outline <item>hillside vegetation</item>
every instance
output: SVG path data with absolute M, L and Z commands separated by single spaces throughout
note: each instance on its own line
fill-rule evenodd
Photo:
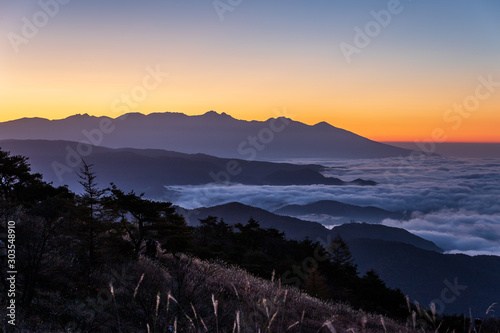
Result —
M 326 248 L 309 240 L 297 241 L 286 239 L 283 233 L 275 229 L 262 229 L 256 220 L 231 227 L 215 217 L 202 220 L 199 227 L 191 228 L 169 203 L 147 200 L 133 192 L 126 193 L 112 184 L 101 190 L 91 166 L 83 162 L 79 174 L 83 194 L 77 196 L 64 187 L 56 188 L 42 181 L 42 175 L 32 174 L 25 158 L 0 151 L 0 233 L 6 233 L 8 221 L 15 221 L 17 284 L 15 297 L 7 296 L 6 268 L 1 268 L 0 305 L 3 310 L 14 298 L 16 305 L 16 329 L 25 332 L 321 332 L 380 332 L 445 331 L 467 332 L 477 328 L 482 332 L 495 332 L 499 329 L 497 320 L 473 322 L 466 318 L 442 318 L 416 304 L 410 304 L 399 290 L 387 288 L 374 270 L 359 277 L 347 244 L 338 236 Z M 6 312 L 0 312 L 4 330 L 11 329 Z

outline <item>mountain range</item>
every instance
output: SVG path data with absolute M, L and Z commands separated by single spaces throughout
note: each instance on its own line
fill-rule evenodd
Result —
M 314 184 L 335 185 L 375 186 L 377 182 L 361 179 L 345 182 L 337 178 L 323 176 L 320 172 L 326 167 L 316 164 L 308 164 L 304 165 L 220 158 L 203 154 L 188 154 L 156 149 L 141 149 L 127 148 L 115 149 L 65 141 L 31 140 L 2 140 L 0 147 L 12 153 L 28 157 L 33 171 L 43 174 L 46 180 L 58 186 L 68 185 L 71 191 L 80 192 L 81 188 L 78 182 L 77 173 L 82 165 L 82 158 L 88 164 L 92 164 L 102 186 L 106 187 L 112 182 L 125 190 L 134 190 L 140 193 L 144 192 L 148 198 L 162 199 L 166 193 L 165 185 L 199 185 L 212 183 L 225 184 L 236 183 L 248 185 L 310 185 Z
M 382 209 L 377 207 L 367 206 L 362 207 L 348 204 L 332 200 L 323 200 L 303 205 L 287 205 L 274 211 L 275 214 L 294 216 L 300 218 L 307 216 L 327 215 L 331 217 L 339 219 L 339 224 L 353 220 L 374 223 L 379 223 L 384 219 L 388 218 L 395 219 L 403 219 L 407 214 L 399 212 L 394 212 Z
M 299 240 L 303 239 L 307 237 L 313 240 L 319 239 L 325 242 L 339 234 L 347 240 L 361 238 L 374 239 L 403 242 L 422 249 L 440 252 L 444 251 L 432 242 L 412 234 L 404 229 L 364 223 L 351 223 L 338 226 L 328 229 L 319 223 L 302 220 L 294 217 L 280 215 L 255 207 L 246 205 L 236 202 L 226 204 L 189 210 L 178 207 L 178 211 L 185 217 L 187 223 L 194 226 L 199 224 L 199 220 L 211 216 L 216 216 L 223 219 L 227 223 L 231 225 L 238 223 L 244 224 L 251 218 L 258 220 L 262 228 L 274 228 L 285 232 L 288 238 Z
M 437 313 L 455 314 L 471 314 L 477 318 L 484 318 L 489 307 L 498 301 L 498 295 L 500 295 L 500 256 L 471 256 L 460 254 L 444 254 L 419 248 L 402 242 L 382 241 L 375 239 L 357 238 L 349 241 L 349 246 L 359 270 L 363 271 L 374 268 L 387 285 L 394 288 L 399 288 L 412 299 L 429 308 L 431 302 L 435 302 Z
M 164 200 L 170 195 L 168 186 L 201 185 L 212 183 L 279 186 L 319 184 L 333 186 L 376 186 L 375 181 L 359 179 L 347 182 L 337 178 L 323 176 L 324 166 L 315 164 L 272 163 L 265 160 L 292 160 L 302 158 L 326 159 L 347 158 L 377 158 L 409 155 L 411 151 L 375 142 L 323 122 L 312 126 L 281 117 L 260 121 L 244 121 L 211 111 L 197 117 L 174 113 L 159 113 L 147 115 L 132 113 L 115 119 L 80 115 L 54 121 L 38 118 L 26 118 L 0 124 L 0 148 L 28 157 L 33 171 L 43 174 L 45 179 L 57 186 L 68 185 L 72 191 L 79 193 L 81 189 L 77 175 L 83 159 L 94 166 L 100 188 L 106 187 L 112 182 L 125 191 L 145 192 L 148 198 Z M 308 238 L 325 242 L 339 234 L 348 242 L 360 272 L 375 269 L 388 286 L 398 288 L 425 306 L 433 301 L 446 313 L 468 313 L 470 307 L 478 316 L 486 310 L 500 293 L 500 256 L 470 256 L 446 254 L 435 244 L 402 229 L 363 223 L 348 223 L 329 229 L 317 222 L 311 222 L 298 218 L 313 214 L 322 214 L 340 219 L 379 223 L 385 218 L 406 218 L 405 212 L 393 212 L 374 207 L 361 207 L 330 200 L 314 202 L 304 205 L 286 205 L 273 212 L 235 202 L 217 206 L 188 210 L 178 207 L 190 225 L 196 225 L 200 219 L 215 215 L 230 224 L 243 223 L 254 217 L 264 228 L 275 228 L 285 233 L 287 237 L 298 240 Z
M 380 225 L 363 223 L 350 223 L 335 227 L 330 230 L 318 223 L 305 221 L 293 217 L 277 215 L 259 208 L 248 206 L 238 203 L 231 203 L 223 205 L 189 210 L 177 208 L 183 214 L 191 225 L 198 225 L 198 220 L 211 216 L 217 216 L 230 225 L 237 223 L 245 224 L 250 218 L 257 220 L 263 228 L 274 228 L 284 232 L 286 236 L 295 239 L 303 239 L 307 237 L 312 240 L 326 243 L 338 234 L 347 241 L 359 270 L 362 274 L 373 268 L 388 286 L 401 289 L 411 300 L 419 302 L 422 306 L 429 307 L 431 302 L 435 303 L 438 313 L 457 314 L 470 312 L 475 316 L 481 318 L 492 303 L 497 302 L 500 291 L 500 256 L 470 256 L 459 254 L 446 254 L 435 244 L 402 229 Z
M 51 120 L 40 118 L 26 118 L 0 123 L 0 140 L 15 139 L 60 140 L 85 142 L 98 146 L 117 148 L 163 149 L 187 153 L 202 153 L 220 157 L 250 160 L 274 160 L 296 158 L 373 158 L 409 156 L 410 150 L 376 142 L 324 122 L 313 125 L 308 125 L 285 117 L 271 118 L 265 121 L 248 121 L 235 119 L 228 114 L 211 111 L 199 116 L 190 116 L 180 113 L 154 113 L 147 115 L 136 113 L 130 113 L 117 118 L 99 117 L 81 114 L 58 120 Z

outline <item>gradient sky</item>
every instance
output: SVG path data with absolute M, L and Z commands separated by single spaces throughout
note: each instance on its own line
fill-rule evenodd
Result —
M 146 113 L 168 111 L 199 115 L 209 110 L 230 113 L 234 118 L 263 120 L 276 116 L 276 109 L 285 110 L 295 119 L 310 124 L 324 121 L 378 141 L 407 141 L 431 139 L 433 130 L 441 127 L 449 141 L 500 142 L 500 85 L 468 115 L 446 110 L 474 95 L 481 76 L 500 82 L 500 2 L 496 0 L 483 1 L 447 0 L 401 0 L 399 14 L 393 14 L 389 23 L 348 63 L 340 47 L 340 43 L 354 44 L 355 27 L 363 29 L 373 18 L 369 12 L 387 9 L 390 1 L 322 0 L 311 2 L 291 0 L 243 0 L 220 18 L 211 0 L 166 0 L 158 1 L 106 0 L 73 0 L 61 6 L 57 13 L 16 51 L 10 40 L 14 33 L 22 37 L 23 17 L 31 21 L 42 18 L 40 1 L 17 0 L 0 2 L 0 121 L 29 117 L 63 118 L 78 112 L 115 117 L 126 112 L 112 107 L 114 101 L 141 84 L 148 66 L 170 73 L 157 88 L 149 91 L 145 100 L 126 110 Z M 53 2 L 57 0 L 42 0 L 41 4 Z

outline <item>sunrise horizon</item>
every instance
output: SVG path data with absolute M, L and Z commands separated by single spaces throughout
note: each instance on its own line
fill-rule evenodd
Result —
M 119 113 L 94 113 L 87 111 L 51 117 L 46 115 L 35 115 L 23 116 L 18 118 L 8 119 L 4 120 L 0 117 L 0 123 L 6 122 L 10 122 L 26 118 L 31 119 L 36 118 L 47 119 L 52 121 L 57 120 L 63 120 L 73 116 L 82 115 L 88 115 L 92 117 L 108 117 L 112 119 L 118 119 L 124 115 L 137 113 L 145 115 L 170 113 L 181 114 L 188 116 L 200 116 L 212 111 L 220 114 L 224 113 L 238 120 L 251 121 L 259 121 L 263 122 L 273 118 L 284 116 L 298 122 L 311 126 L 324 122 L 332 126 L 357 134 L 374 141 L 385 143 L 404 143 L 423 142 L 432 140 L 437 142 L 433 136 L 432 130 L 419 136 L 378 136 L 367 131 L 340 126 L 333 120 L 315 120 L 311 121 L 294 117 L 293 113 L 286 109 L 274 108 L 270 115 L 257 118 L 238 116 L 229 112 L 210 109 L 203 111 L 190 113 L 177 111 L 158 111 L 144 112 L 131 110 L 127 112 Z M 439 143 L 453 143 L 457 144 L 462 143 L 496 144 L 500 143 L 500 138 L 483 139 L 479 138 L 461 139 L 459 138 L 449 139 L 448 135 L 454 131 L 451 129 L 448 134 L 443 128 L 443 134 L 447 138 Z
M 297 2 L 284 6 L 260 2 L 218 7 L 211 3 L 195 5 L 187 3 L 155 3 L 148 6 L 130 2 L 102 4 L 92 1 L 82 3 L 54 0 L 30 4 L 16 3 L 2 6 L 12 15 L 0 24 L 0 31 L 6 38 L 2 39 L 0 94 L 1 121 L 30 117 L 62 118 L 79 113 L 113 116 L 131 111 L 147 114 L 167 109 L 194 116 L 210 109 L 227 113 L 238 119 L 261 120 L 273 117 L 275 108 L 287 108 L 297 121 L 313 124 L 323 121 L 377 141 L 408 141 L 428 139 L 435 128 L 442 128 L 448 142 L 500 142 L 498 129 L 500 97 L 500 75 L 497 64 L 500 49 L 495 32 L 500 26 L 492 14 L 498 5 L 446 2 L 439 3 L 411 2 L 392 0 L 374 6 L 361 2 L 354 4 L 328 3 L 305 6 Z M 424 19 L 428 24 L 424 27 L 418 24 Z

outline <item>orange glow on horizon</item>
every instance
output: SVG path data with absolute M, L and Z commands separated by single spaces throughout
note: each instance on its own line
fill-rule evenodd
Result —
M 286 109 L 285 116 L 310 125 L 325 121 L 330 124 L 376 141 L 401 141 L 430 140 L 434 129 L 440 128 L 446 133 L 446 142 L 500 142 L 500 136 L 496 124 L 500 123 L 500 115 L 497 110 L 500 103 L 500 94 L 496 94 L 481 102 L 477 110 L 467 115 L 452 114 L 453 121 L 445 117 L 447 111 L 475 91 L 477 84 L 477 75 L 464 76 L 468 79 L 450 81 L 450 75 L 440 76 L 439 72 L 431 78 L 420 73 L 422 69 L 405 71 L 397 64 L 371 66 L 367 64 L 353 69 L 341 64 L 330 67 L 297 67 L 295 61 L 307 61 L 302 59 L 285 59 L 271 71 L 266 67 L 260 66 L 259 59 L 251 66 L 232 71 L 221 72 L 219 68 L 224 68 L 223 61 L 207 64 L 193 56 L 193 62 L 198 65 L 159 66 L 168 74 L 155 89 L 147 90 L 147 95 L 133 107 L 117 110 L 113 106 L 115 101 L 131 93 L 143 84 L 147 66 L 136 66 L 131 70 L 119 61 L 115 63 L 110 61 L 93 66 L 83 62 L 81 67 L 69 71 L 68 64 L 58 66 L 53 59 L 45 60 L 43 66 L 18 70 L 6 69 L 0 92 L 0 121 L 7 121 L 27 117 L 39 117 L 51 119 L 60 119 L 79 113 L 116 118 L 127 112 L 140 112 L 146 114 L 157 112 L 177 112 L 189 115 L 198 115 L 213 110 L 220 113 L 224 112 L 237 119 L 262 121 L 279 116 Z M 291 80 L 290 72 L 296 76 Z M 107 68 L 104 63 L 112 64 Z
M 331 125 L 354 133 L 375 141 L 382 142 L 403 142 L 426 141 L 437 141 L 433 139 L 433 131 L 437 129 L 443 130 L 443 134 L 446 138 L 443 142 L 452 143 L 500 143 L 500 139 L 496 132 L 496 125 L 494 124 L 482 129 L 483 134 L 478 134 L 478 129 L 464 123 L 463 127 L 458 130 L 448 129 L 447 131 L 444 127 L 430 126 L 423 118 L 417 126 L 413 121 L 414 126 L 404 127 L 401 123 L 394 120 L 380 121 L 379 125 L 375 127 L 373 119 L 341 119 L 334 116 L 330 119 L 326 118 L 320 120 L 316 117 L 305 117 L 302 113 L 292 112 L 289 108 L 276 106 L 270 111 L 258 113 L 252 113 L 252 116 L 246 116 L 244 111 L 237 112 L 233 112 L 221 110 L 213 110 L 219 113 L 225 112 L 236 119 L 249 121 L 253 120 L 264 121 L 270 118 L 275 118 L 281 116 L 285 116 L 294 120 L 310 125 L 314 125 L 320 122 L 325 121 Z M 84 105 L 78 108 L 70 108 L 75 111 L 71 113 L 66 113 L 66 108 L 62 108 L 53 112 L 51 116 L 44 115 L 39 112 L 25 113 L 24 117 L 17 117 L 15 113 L 2 113 L 2 121 L 10 121 L 22 118 L 31 118 L 38 117 L 53 120 L 63 119 L 72 115 L 79 114 L 87 114 L 98 117 L 103 116 L 107 116 L 113 118 L 117 118 L 126 113 L 94 113 L 89 111 Z M 129 112 L 139 112 L 145 114 L 168 112 L 178 112 L 170 110 L 159 111 L 155 109 L 139 111 L 131 110 Z M 213 109 L 206 109 L 202 111 L 194 108 L 192 112 L 180 112 L 191 116 L 203 114 Z
M 434 129 L 441 129 L 449 142 L 500 142 L 500 92 L 499 83 L 497 21 L 492 21 L 490 28 L 481 30 L 451 19 L 448 28 L 436 30 L 446 19 L 439 14 L 444 12 L 408 11 L 408 17 L 415 15 L 415 22 L 433 15 L 439 24 L 415 30 L 411 19 L 400 20 L 400 29 L 384 29 L 382 35 L 348 62 L 338 46 L 352 38 L 353 19 L 358 6 L 353 6 L 346 17 L 340 10 L 330 12 L 319 9 L 351 6 L 329 2 L 307 7 L 312 12 L 301 21 L 296 20 L 306 7 L 295 4 L 279 10 L 250 11 L 238 10 L 233 19 L 221 25 L 210 3 L 197 6 L 192 4 L 155 2 L 148 6 L 135 2 L 123 5 L 84 1 L 67 6 L 32 38 L 16 51 L 7 37 L 0 40 L 0 122 L 29 117 L 60 119 L 76 114 L 116 117 L 128 112 L 177 112 L 189 115 L 199 115 L 211 110 L 245 120 L 266 120 L 280 115 L 278 110 L 286 110 L 289 118 L 312 125 L 322 121 L 376 141 L 411 141 L 432 139 Z M 13 16 L 0 25 L 2 36 L 21 31 L 24 15 L 31 17 L 40 6 L 11 2 Z M 494 83 L 480 89 L 481 95 L 490 92 L 472 112 L 448 110 L 477 94 L 481 79 L 490 77 Z M 127 105 L 122 102 L 123 96 L 139 91 L 146 81 L 148 88 L 144 96 Z M 148 68 L 157 68 L 168 74 L 155 84 L 147 80 Z M 467 7 L 456 6 L 468 21 L 474 19 Z M 456 34 L 463 27 L 467 33 Z M 440 5 L 429 2 L 429 8 Z

